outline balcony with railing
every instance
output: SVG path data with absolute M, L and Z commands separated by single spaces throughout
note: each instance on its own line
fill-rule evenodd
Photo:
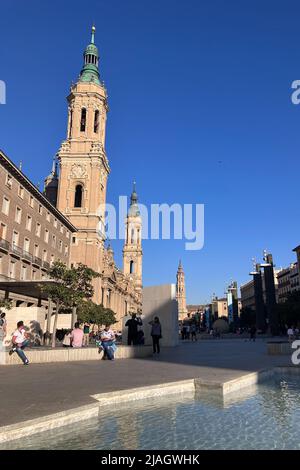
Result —
M 10 243 L 6 240 L 2 238 L 0 238 L 0 250 L 2 249 L 6 251 L 9 251 L 10 247 Z
M 32 254 L 31 254 L 28 252 L 24 250 L 23 251 L 22 258 L 27 261 L 28 261 L 32 262 L 32 258 L 33 258 Z
M 13 254 L 13 255 L 18 257 L 25 261 L 29 262 L 33 264 L 46 269 L 47 270 L 49 270 L 51 266 L 49 262 L 38 257 L 33 255 L 27 251 L 23 249 L 14 243 L 10 243 L 9 241 L 2 238 L 0 238 L 0 251 Z
M 33 256 L 32 263 L 39 266 L 42 266 L 42 259 L 36 256 Z
M 17 246 L 14 242 L 11 247 L 12 254 L 13 252 L 14 254 L 19 256 L 20 258 L 23 254 L 23 251 L 21 247 Z
M 43 261 L 42 265 L 44 265 L 42 266 L 48 270 L 49 268 L 50 270 L 50 263 L 46 261 Z

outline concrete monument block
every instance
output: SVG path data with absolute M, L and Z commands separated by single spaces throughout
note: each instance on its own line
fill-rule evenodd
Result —
M 143 308 L 142 313 L 143 329 L 145 336 L 145 344 L 151 344 L 151 325 L 148 323 L 153 320 L 155 316 L 158 316 L 162 327 L 162 335 L 161 346 L 175 346 L 179 343 L 178 320 L 178 304 L 176 300 L 176 288 L 175 284 L 163 284 L 165 285 L 152 286 L 143 288 Z

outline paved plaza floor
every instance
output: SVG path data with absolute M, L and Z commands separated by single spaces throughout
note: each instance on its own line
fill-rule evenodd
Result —
M 223 381 L 234 379 L 248 372 L 255 371 L 278 365 L 291 365 L 290 356 L 268 356 L 266 350 L 266 340 L 258 339 L 255 343 L 239 339 L 232 340 L 228 339 L 214 340 L 202 340 L 195 343 L 188 342 L 182 343 L 177 348 L 167 348 L 161 352 L 160 357 L 139 359 L 128 359 L 111 361 L 93 361 L 41 364 L 0 366 L 0 426 L 11 424 L 44 416 L 95 402 L 91 395 L 96 394 L 195 378 Z

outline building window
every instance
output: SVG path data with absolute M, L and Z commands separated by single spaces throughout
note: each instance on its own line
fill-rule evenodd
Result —
M 49 241 L 49 230 L 47 229 L 45 229 L 45 233 L 44 240 L 47 244 Z
M 34 200 L 33 196 L 30 196 L 29 199 L 29 203 L 30 207 L 32 207 L 33 209 L 34 205 Z
M 49 223 L 50 221 L 50 212 L 47 212 L 46 219 Z
M 76 242 L 76 238 L 74 235 L 72 238 L 72 244 L 75 244 Z
M 41 233 L 41 224 L 38 222 L 37 221 L 36 228 L 36 233 L 35 231 L 36 236 L 40 237 Z
M 52 253 L 50 261 L 50 265 L 52 266 L 54 262 L 54 256 Z
M 59 241 L 59 251 L 62 252 L 63 244 L 63 243 L 60 239 Z
M 26 224 L 26 229 L 29 231 L 31 231 L 32 225 L 32 217 L 28 215 L 27 217 Z
M 54 247 L 55 249 L 56 243 L 56 237 L 54 234 L 52 237 L 52 247 Z
M 43 261 L 47 261 L 47 250 L 43 250 Z
M 19 234 L 18 232 L 14 230 L 13 233 L 12 242 L 13 246 L 17 246 L 19 241 Z
M 22 266 L 21 269 L 21 274 L 20 276 L 21 280 L 26 280 L 27 278 L 27 266 Z
M 25 250 L 28 254 L 30 250 L 30 240 L 27 238 L 25 238 L 24 241 L 24 252 Z
M 83 189 L 82 185 L 78 184 L 75 189 L 74 207 L 77 208 L 83 207 L 82 206 L 82 199 Z
M 69 231 L 66 231 L 66 237 L 68 240 L 70 235 Z
M 11 260 L 10 262 L 9 269 L 9 277 L 14 279 L 15 277 L 16 266 L 16 262 Z
M 54 227 L 57 228 L 57 220 L 55 217 L 54 222 Z
M 64 227 L 62 226 L 64 225 L 60 225 L 60 233 L 64 234 L 63 233 Z
M 37 257 L 39 256 L 39 245 L 35 244 L 34 247 L 34 256 Z
M 33 269 L 32 274 L 32 280 L 35 280 L 36 278 L 36 270 Z
M 99 127 L 99 110 L 96 110 L 94 116 L 94 133 L 98 133 Z
M 65 256 L 68 256 L 68 245 L 65 245 Z
M 19 225 L 21 222 L 22 209 L 20 207 L 16 207 L 15 220 Z
M 12 187 L 12 183 L 13 179 L 11 175 L 9 174 L 7 174 L 6 181 L 6 186 L 11 189 Z
M 9 213 L 10 200 L 5 196 L 3 197 L 2 212 L 6 215 L 10 214 Z
M 0 225 L 0 239 L 6 239 L 7 228 L 6 224 L 2 223 Z
M 20 196 L 23 200 L 24 196 L 24 188 L 20 185 L 18 191 L 19 198 Z
M 40 203 L 39 206 L 38 210 L 39 214 L 42 214 L 42 206 Z
M 80 130 L 81 132 L 85 132 L 86 126 L 86 109 L 84 108 L 82 108 L 81 113 Z

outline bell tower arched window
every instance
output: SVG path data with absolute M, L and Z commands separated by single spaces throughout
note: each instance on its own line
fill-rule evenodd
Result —
M 130 263 L 130 274 L 133 274 L 134 272 L 134 261 L 131 260 Z
M 69 138 L 73 137 L 72 136 L 72 132 L 73 120 L 73 110 L 70 110 L 70 117 L 69 132 Z
M 74 207 L 77 208 L 78 208 L 82 207 L 83 189 L 82 185 L 81 184 L 77 184 L 75 190 Z
M 96 110 L 94 116 L 94 133 L 98 133 L 99 127 L 99 110 Z
M 86 126 L 86 108 L 82 108 L 81 113 L 80 130 L 81 132 L 85 132 Z

